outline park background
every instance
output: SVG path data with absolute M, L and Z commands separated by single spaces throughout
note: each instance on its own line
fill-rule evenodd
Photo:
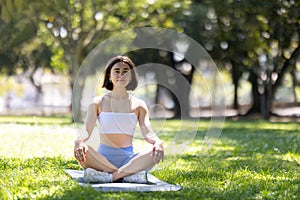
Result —
M 76 83 L 75 79 L 84 60 L 96 46 L 113 35 L 123 31 L 143 27 L 156 27 L 170 29 L 189 36 L 204 48 L 218 67 L 225 93 L 225 98 L 220 100 L 226 105 L 224 116 L 226 120 L 221 138 L 205 157 L 201 152 L 202 141 L 209 126 L 209 120 L 213 117 L 212 106 L 212 96 L 205 84 L 214 85 L 215 75 L 208 67 L 200 77 L 196 70 L 183 56 L 189 51 L 189 45 L 174 43 L 174 52 L 152 49 L 142 49 L 127 53 L 138 66 L 149 63 L 161 63 L 180 73 L 190 84 L 192 88 L 178 88 L 185 100 L 181 106 L 170 88 L 176 88 L 177 79 L 171 74 L 154 75 L 149 72 L 140 75 L 142 80 L 155 77 L 158 82 L 167 81 L 165 86 L 157 85 L 146 87 L 138 94 L 150 104 L 161 105 L 158 110 L 153 109 L 152 118 L 156 128 L 163 124 L 167 131 L 161 135 L 168 141 L 176 134 L 176 126 L 181 120 L 186 120 L 183 130 L 187 131 L 196 125 L 198 134 L 191 148 L 180 159 L 181 169 L 174 167 L 174 171 L 164 168 L 169 176 L 156 171 L 156 175 L 171 182 L 185 185 L 184 190 L 178 194 L 172 194 L 176 198 L 202 198 L 239 199 L 247 194 L 250 199 L 296 199 L 300 196 L 299 187 L 299 145 L 300 97 L 300 48 L 299 44 L 300 30 L 300 2 L 292 0 L 251 1 L 217 0 L 211 1 L 185 0 L 181 1 L 175 0 L 162 1 L 158 0 L 109 1 L 93 0 L 83 1 L 77 0 L 42 1 L 30 0 L 0 0 L 0 29 L 1 33 L 0 48 L 0 74 L 1 170 L 7 174 L 1 176 L 1 194 L 5 198 L 71 198 L 86 192 L 90 195 L 94 195 L 94 191 L 79 189 L 60 172 L 56 173 L 58 181 L 57 188 L 51 186 L 55 178 L 47 177 L 51 171 L 60 171 L 67 167 L 78 168 L 72 157 L 72 141 L 76 134 L 73 122 L 82 120 L 86 108 L 82 106 L 75 107 L 80 111 L 72 110 L 72 103 L 80 104 L 88 93 L 95 92 L 85 88 L 85 84 L 97 81 L 91 76 L 100 73 L 95 66 L 95 71 L 90 71 L 85 81 L 77 83 L 76 87 L 79 91 L 80 98 L 72 99 L 72 92 Z M 29 183 L 33 179 L 30 173 L 41 178 L 40 182 Z M 36 168 L 48 165 L 50 172 L 40 171 Z M 215 163 L 219 159 L 215 173 L 211 171 Z M 168 194 L 158 194 L 156 198 L 166 198 Z M 43 140 L 50 141 L 47 149 L 43 144 Z M 190 90 L 194 91 L 198 96 L 189 96 Z M 200 153 L 206 162 L 198 160 Z M 175 54 L 179 49 L 183 50 L 181 55 Z M 181 173 L 185 169 L 195 173 Z M 130 199 L 138 194 L 127 194 Z M 205 181 L 210 181 L 211 185 L 204 186 Z M 227 165 L 236 160 L 236 165 Z M 58 188 L 67 188 L 58 193 Z M 152 40 L 160 40 L 149 35 Z M 43 178 L 46 183 L 39 184 Z M 177 179 L 171 178 L 179 174 Z M 249 173 L 247 178 L 242 175 Z

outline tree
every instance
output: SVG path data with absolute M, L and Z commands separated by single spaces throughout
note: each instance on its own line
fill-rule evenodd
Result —
M 252 77 L 251 81 L 253 88 L 257 89 L 252 91 L 254 98 L 261 100 L 255 102 L 250 112 L 255 113 L 259 111 L 266 120 L 270 117 L 275 93 L 281 84 L 284 77 L 295 65 L 296 58 L 300 55 L 300 47 L 298 43 L 300 34 L 298 23 L 300 7 L 299 3 L 288 1 L 276 1 L 272 2 L 265 2 L 261 4 L 261 8 L 254 11 L 256 18 L 258 39 L 261 41 L 261 45 L 257 47 L 253 50 L 256 60 L 253 62 L 257 64 L 250 68 L 250 72 Z M 258 2 L 252 2 L 254 7 Z
M 173 16 L 182 8 L 186 1 L 180 3 L 174 0 L 170 1 L 145 1 L 137 0 L 133 1 L 123 0 L 119 1 L 92 0 L 88 1 L 78 0 L 68 0 L 66 1 L 60 1 L 54 5 L 52 1 L 42 1 L 42 11 L 46 25 L 64 52 L 64 56 L 68 69 L 69 76 L 71 77 L 71 88 L 74 89 L 74 80 L 81 64 L 89 52 L 99 43 L 105 39 L 109 38 L 111 34 L 127 29 L 144 26 L 157 26 L 169 28 L 175 27 L 172 21 Z M 78 94 L 73 94 L 73 104 L 80 105 L 82 88 L 84 87 L 84 81 L 78 81 L 81 82 L 76 87 Z M 81 121 L 80 106 L 73 106 L 74 121 Z
M 1 32 L 0 49 L 0 68 L 2 73 L 9 74 L 13 74 L 16 67 L 25 67 L 20 62 L 22 59 L 22 55 L 19 54 L 22 53 L 22 46 L 26 44 L 30 40 L 35 37 L 37 30 L 35 23 L 27 17 L 31 6 L 30 6 L 22 1 L 19 2 L 7 0 L 2 0 L 0 7 L 0 28 Z
M 38 68 L 50 68 L 50 64 L 52 53 L 50 49 L 45 43 L 35 36 L 37 36 L 39 20 L 39 13 L 35 11 L 37 9 L 35 1 L 25 1 L 14 1 L 2 0 L 0 7 L 0 24 L 1 36 L 0 47 L 1 45 L 0 54 L 0 69 L 3 74 L 10 75 L 27 72 L 29 72 L 29 79 L 36 88 L 39 95 L 41 92 L 41 85 L 36 82 L 33 77 L 34 74 Z
M 156 71 L 151 68 L 151 72 L 155 72 L 155 77 L 157 82 L 158 82 L 156 90 L 155 100 L 155 104 L 159 104 L 165 107 L 166 110 L 172 111 L 173 115 L 172 118 L 180 119 L 181 118 L 190 118 L 190 108 L 189 101 L 190 87 L 189 87 L 192 83 L 192 79 L 195 68 L 190 65 L 185 59 L 177 60 L 176 61 L 174 53 L 176 51 L 174 48 L 174 52 L 169 52 L 164 50 L 154 49 L 146 49 L 142 50 L 136 51 L 130 54 L 134 61 L 138 65 L 142 65 L 148 63 L 158 63 L 165 66 L 170 67 L 163 70 Z M 171 107 L 163 104 L 166 100 L 166 95 L 170 98 L 173 104 Z M 182 84 L 183 80 L 181 79 L 183 78 L 190 84 Z M 147 74 L 147 71 L 143 72 Z
M 299 16 L 299 3 L 294 1 L 225 1 L 215 0 L 213 1 L 194 1 L 194 5 L 191 8 L 191 14 L 184 25 L 185 29 L 210 52 L 215 61 L 219 63 L 224 63 L 220 66 L 229 66 L 232 75 L 232 79 L 235 86 L 235 90 L 234 107 L 237 108 L 237 89 L 241 75 L 246 71 L 250 73 L 249 80 L 252 85 L 252 89 L 253 103 L 249 113 L 261 113 L 264 118 L 268 118 L 271 113 L 271 107 L 274 97 L 275 92 L 280 85 L 285 74 L 295 65 L 295 61 L 299 54 L 298 44 L 299 38 L 298 22 Z

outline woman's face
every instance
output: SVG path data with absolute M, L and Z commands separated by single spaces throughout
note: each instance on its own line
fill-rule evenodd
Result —
M 126 63 L 122 62 L 119 62 L 114 65 L 113 66 L 111 70 L 110 77 L 110 79 L 115 87 L 116 86 L 126 87 L 129 83 L 131 79 L 130 67 Z

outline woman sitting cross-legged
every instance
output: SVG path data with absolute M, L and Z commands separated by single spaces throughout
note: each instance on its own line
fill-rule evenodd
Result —
M 85 124 L 85 128 L 89 136 L 85 139 L 79 138 L 75 140 L 74 153 L 76 159 L 84 169 L 84 179 L 88 182 L 100 182 L 105 183 L 112 182 L 123 179 L 124 182 L 128 182 L 147 183 L 147 178 L 146 173 L 156 164 L 164 160 L 164 154 L 163 143 L 159 138 L 152 130 L 150 124 L 148 109 L 144 101 L 129 94 L 127 90 L 134 90 L 137 86 L 138 82 L 134 64 L 127 56 L 116 56 L 109 61 L 104 72 L 104 78 L 103 87 L 111 91 L 100 97 L 96 97 L 93 103 L 89 105 L 86 116 Z M 144 151 L 134 154 L 132 145 L 136 124 L 139 124 L 142 134 L 147 142 L 151 144 L 152 147 Z M 100 144 L 97 151 L 84 143 L 89 139 L 93 130 L 97 120 L 100 125 Z

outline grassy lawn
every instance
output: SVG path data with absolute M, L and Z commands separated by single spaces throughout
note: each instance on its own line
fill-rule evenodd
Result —
M 172 154 L 168 153 L 165 162 L 156 167 L 151 173 L 161 179 L 170 183 L 181 185 L 183 189 L 177 192 L 148 192 L 144 193 L 136 192 L 108 193 L 98 192 L 89 187 L 83 188 L 65 174 L 63 169 L 81 169 L 72 157 L 73 141 L 77 131 L 67 118 L 48 118 L 20 117 L 16 118 L 0 117 L 0 135 L 1 139 L 0 152 L 0 199 L 300 199 L 300 138 L 299 123 L 270 123 L 258 120 L 252 121 L 226 121 L 220 138 L 214 141 L 214 145 L 210 148 L 203 141 L 209 126 L 209 121 L 184 121 L 180 130 L 177 129 L 179 121 L 153 121 L 154 127 L 163 125 L 164 129 L 160 134 L 167 147 L 180 148 L 184 143 L 187 148 L 182 153 Z M 186 144 L 183 137 L 174 144 L 174 136 L 182 134 L 192 134 L 196 122 L 199 131 L 191 144 Z M 137 140 L 137 146 L 142 146 L 142 142 Z

